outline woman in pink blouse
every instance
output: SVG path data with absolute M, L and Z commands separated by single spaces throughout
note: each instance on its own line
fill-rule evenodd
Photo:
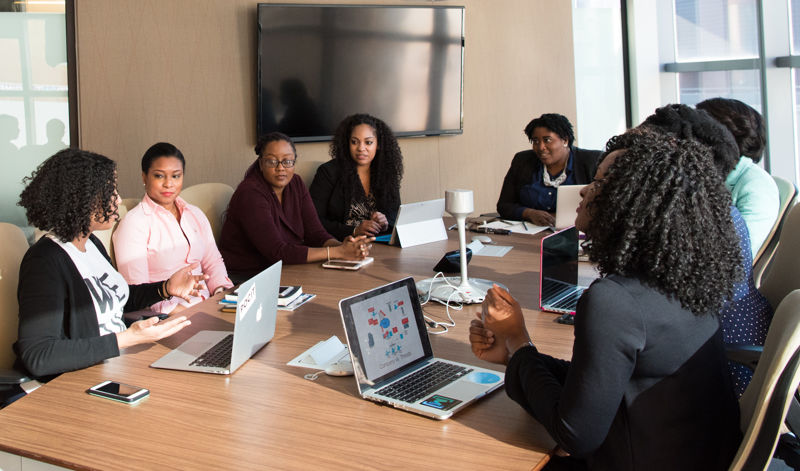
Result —
M 167 143 L 157 143 L 150 147 L 142 158 L 142 176 L 146 193 L 140 204 L 127 213 L 113 234 L 114 251 L 118 270 L 130 284 L 139 284 L 164 279 L 164 274 L 172 274 L 179 268 L 199 261 L 199 267 L 194 271 L 210 275 L 205 288 L 189 301 L 178 298 L 162 301 L 150 307 L 154 310 L 163 313 L 178 312 L 222 290 L 233 286 L 227 274 L 223 260 L 217 248 L 209 222 L 200 209 L 185 202 L 179 195 L 182 189 L 185 161 L 183 154 L 174 145 Z

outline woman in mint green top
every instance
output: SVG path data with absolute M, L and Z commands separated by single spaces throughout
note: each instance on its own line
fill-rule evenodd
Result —
M 741 155 L 739 162 L 726 178 L 726 187 L 730 190 L 733 204 L 739 211 L 745 222 L 750 235 L 752 256 L 754 257 L 770 233 L 777 218 L 780 204 L 778 189 L 772 177 L 756 163 L 761 160 L 766 142 L 766 135 L 762 117 L 756 110 L 739 100 L 722 98 L 712 98 L 697 104 L 696 108 L 705 111 L 728 128 L 735 138 Z

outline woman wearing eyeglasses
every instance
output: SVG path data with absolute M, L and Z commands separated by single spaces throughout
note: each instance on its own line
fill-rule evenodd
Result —
M 233 286 L 227 275 L 226 269 L 215 241 L 210 224 L 202 210 L 185 202 L 179 195 L 182 189 L 185 166 L 185 159 L 181 151 L 172 144 L 161 142 L 153 145 L 144 154 L 141 161 L 142 177 L 146 193 L 141 202 L 127 213 L 115 231 L 113 237 L 117 268 L 127 282 L 133 284 L 148 283 L 160 280 L 187 264 L 197 263 L 196 273 L 205 273 L 209 275 L 206 285 L 191 299 L 172 298 L 150 306 L 154 311 L 165 313 L 178 312 L 207 298 L 212 294 Z
M 308 191 L 301 178 L 293 173 L 297 157 L 295 147 L 289 136 L 274 131 L 259 138 L 255 151 L 259 158 L 247 169 L 244 178 L 232 196 L 221 233 L 220 248 L 231 279 L 235 282 L 243 281 L 256 274 L 279 260 L 286 264 L 296 264 L 335 259 L 361 260 L 369 254 L 370 242 L 374 239 L 363 236 L 348 236 L 341 243 L 328 233 L 320 222 Z
M 402 154 L 396 139 L 388 125 L 379 119 L 367 114 L 354 114 L 346 118 L 339 124 L 329 150 L 332 160 L 320 166 L 310 187 L 310 193 L 321 221 L 326 230 L 341 240 L 350 235 L 368 235 L 372 236 L 392 230 L 400 204 L 400 185 L 403 171 Z

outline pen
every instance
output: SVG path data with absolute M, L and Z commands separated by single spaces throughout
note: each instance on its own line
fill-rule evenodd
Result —
M 526 232 L 528 229 L 526 224 L 525 221 L 522 221 L 523 228 L 524 228 Z

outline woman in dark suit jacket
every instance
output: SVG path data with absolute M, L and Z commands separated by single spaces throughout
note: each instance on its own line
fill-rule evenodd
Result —
M 403 172 L 402 155 L 398 144 L 389 126 L 379 119 L 366 114 L 356 114 L 346 118 L 339 124 L 330 148 L 332 160 L 319 167 L 309 190 L 321 222 L 327 231 L 339 240 L 351 235 L 357 236 L 364 235 L 371 236 L 390 231 L 394 225 L 400 203 L 400 184 Z
M 591 182 L 597 167 L 597 161 L 602 151 L 585 150 L 574 147 L 574 135 L 572 126 L 567 118 L 559 114 L 550 113 L 534 119 L 526 126 L 524 131 L 532 145 L 533 149 L 517 153 L 505 178 L 497 204 L 497 210 L 502 218 L 530 221 L 536 225 L 553 226 L 556 207 L 557 188 L 561 185 L 579 185 Z

